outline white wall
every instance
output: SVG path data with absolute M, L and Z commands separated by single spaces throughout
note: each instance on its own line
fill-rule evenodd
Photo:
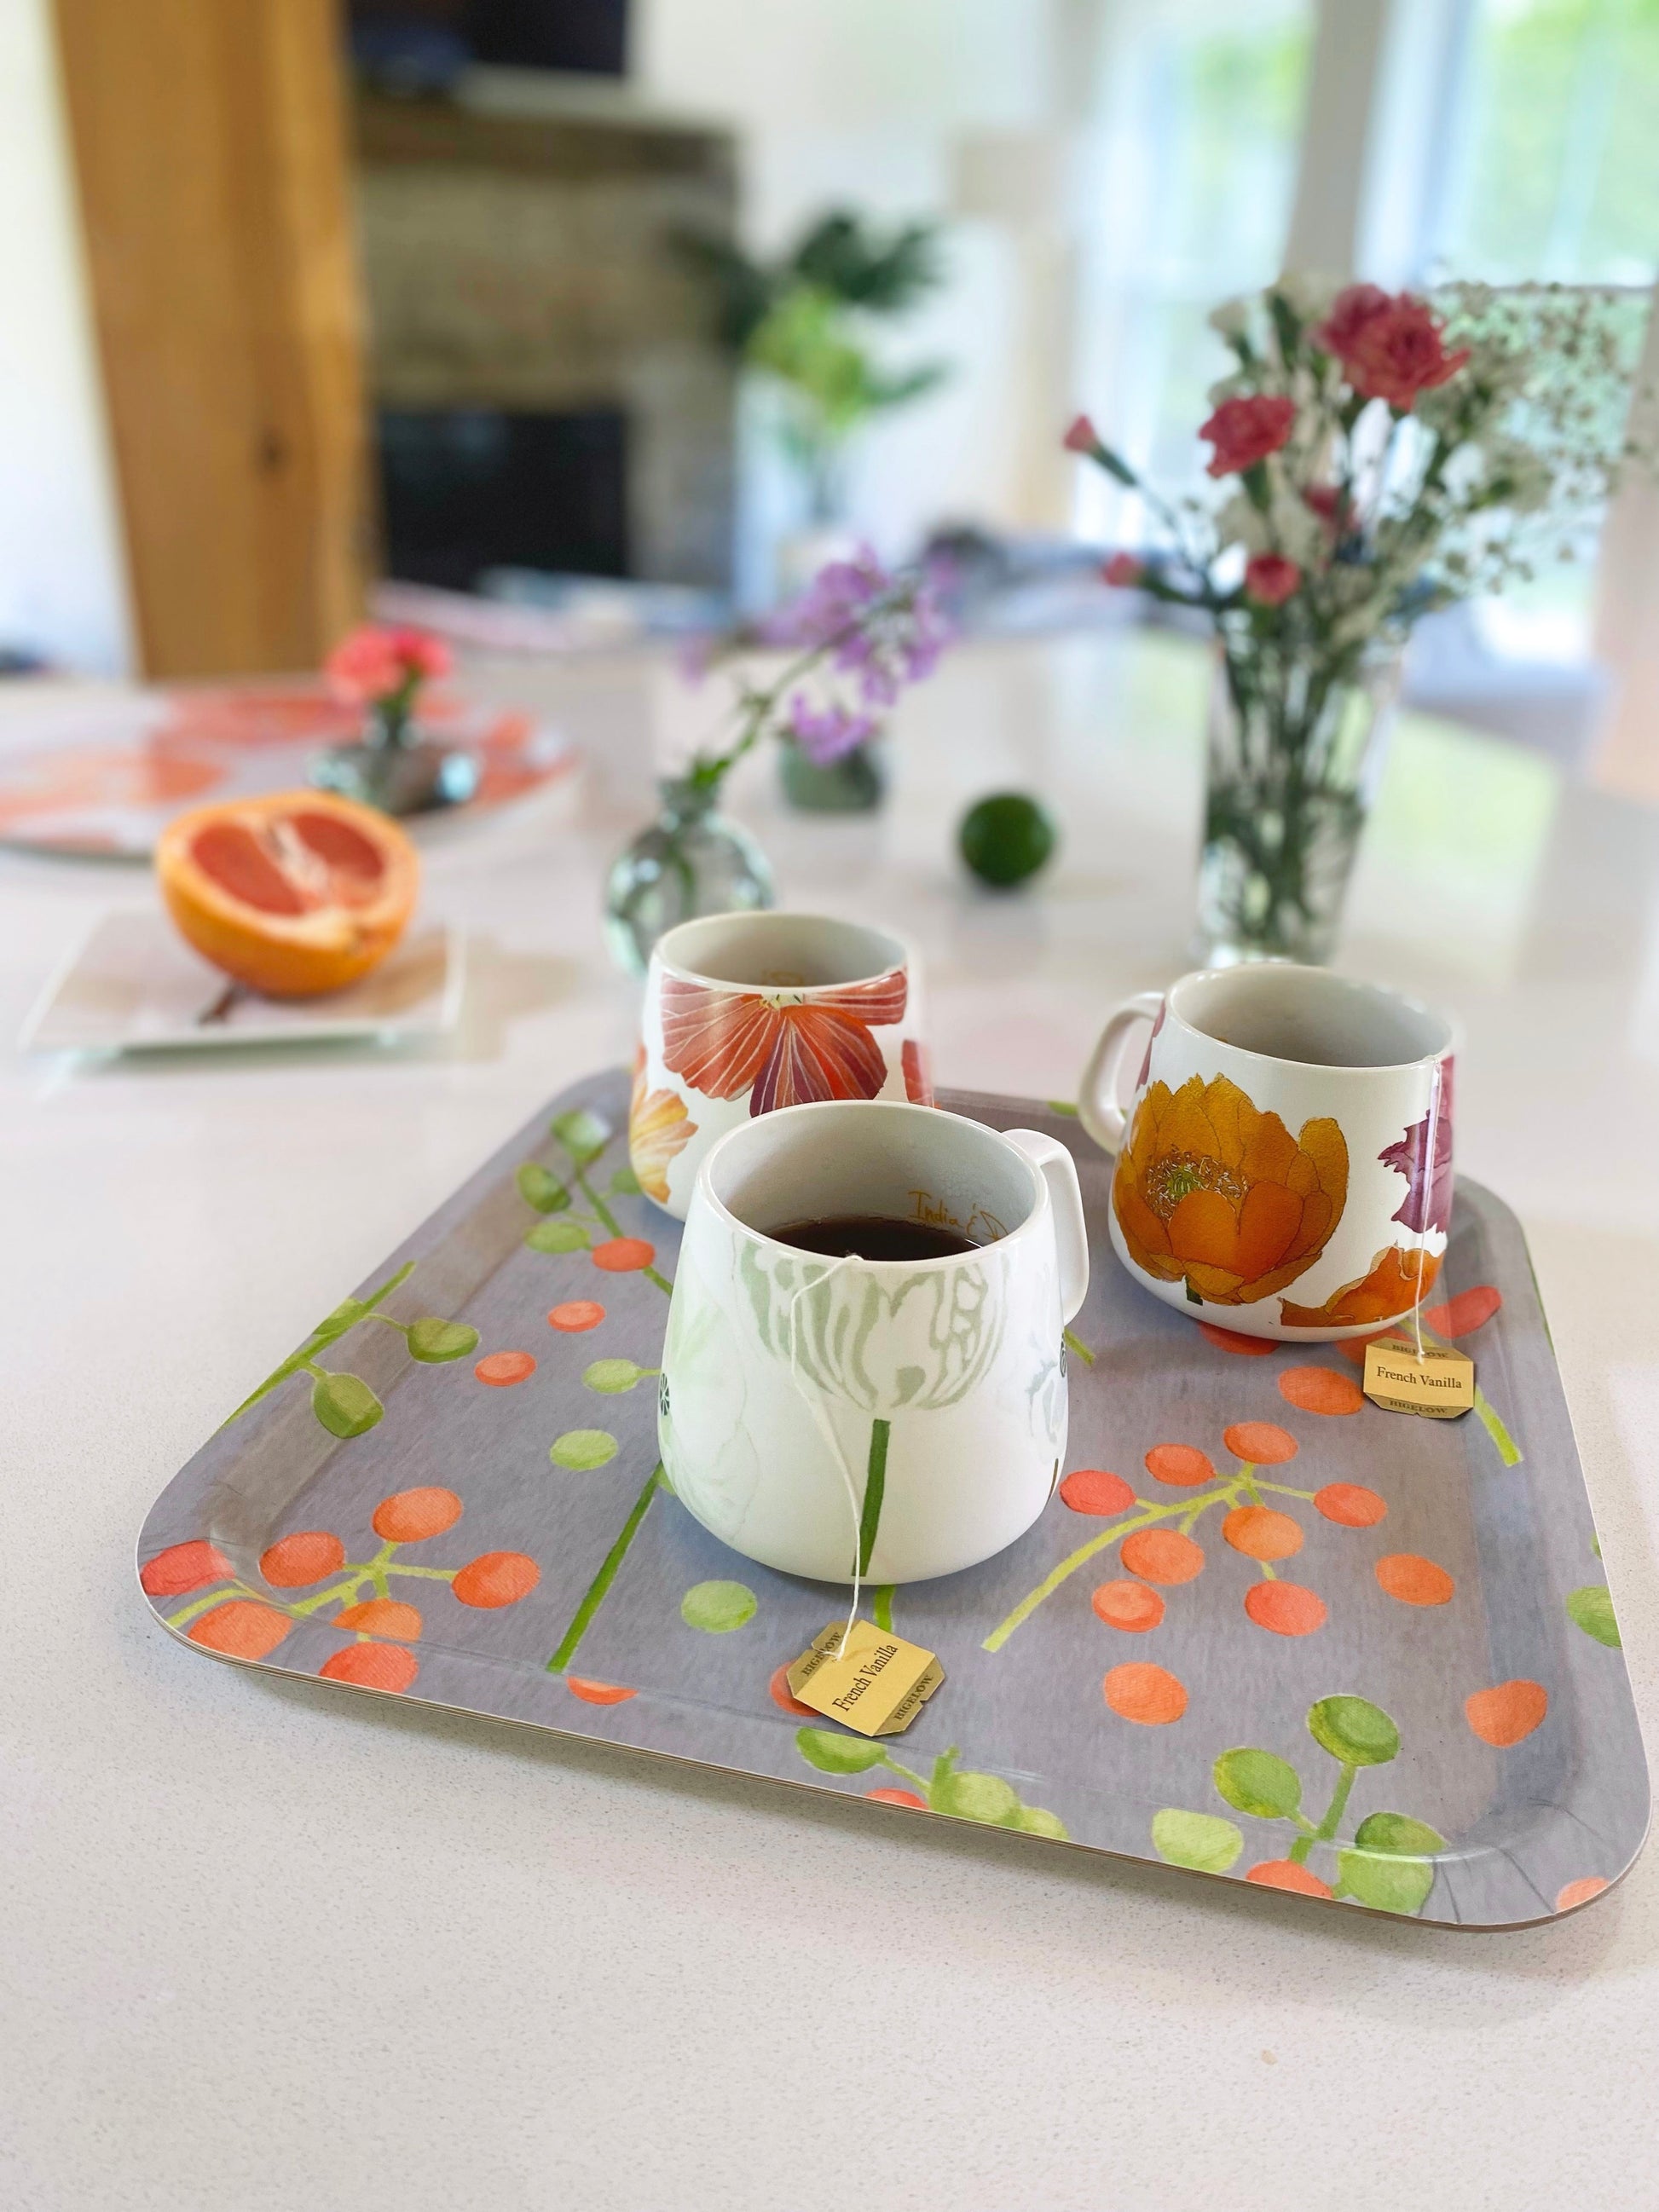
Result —
M 99 673 L 119 672 L 128 665 L 131 646 L 118 507 L 85 283 L 78 222 L 48 0 L 0 0 L 0 646 L 30 649 L 70 667 Z
M 635 17 L 634 65 L 641 91 L 653 102 L 726 121 L 739 137 L 747 244 L 774 252 L 827 205 L 848 204 L 885 222 L 932 216 L 947 222 L 948 284 L 883 342 L 896 363 L 945 358 L 954 371 L 946 386 L 876 425 L 861 441 L 852 486 L 853 518 L 889 556 L 911 551 L 919 534 L 938 520 L 1064 521 L 1064 506 L 1033 465 L 1031 354 L 1034 335 L 1051 326 L 1052 228 L 1068 210 L 1010 205 L 1006 219 L 963 179 L 983 177 L 985 148 L 1009 147 L 1017 169 L 1023 152 L 1047 143 L 1067 103 L 1058 55 L 1058 20 L 1077 0 L 642 0 Z M 785 493 L 761 441 L 748 439 L 750 513 L 777 528 Z M 1046 443 L 1056 443 L 1067 417 L 1065 371 L 1057 362 L 1055 392 L 1036 395 Z

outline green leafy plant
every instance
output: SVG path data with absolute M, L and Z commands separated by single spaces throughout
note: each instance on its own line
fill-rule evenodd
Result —
M 866 343 L 872 322 L 905 314 L 941 281 L 936 227 L 913 222 L 884 235 L 853 212 L 837 210 L 819 217 L 776 261 L 757 260 L 727 241 L 690 234 L 679 240 L 682 252 L 708 280 L 715 295 L 720 336 L 729 349 L 765 380 L 781 401 L 780 441 L 806 483 L 813 521 L 828 522 L 840 511 L 842 465 L 848 441 L 871 416 L 912 400 L 936 386 L 946 373 L 942 364 L 929 363 L 892 373 L 879 368 Z
M 796 1746 L 804 1760 L 821 1772 L 841 1777 L 866 1773 L 883 1766 L 910 1786 L 906 1790 L 872 1792 L 880 1801 L 1066 1841 L 1066 1828 L 1052 1812 L 1025 1804 L 1010 1783 L 997 1775 L 959 1768 L 955 1746 L 939 1754 L 926 1778 L 898 1762 L 881 1743 L 810 1725 L 797 1731 Z
M 292 1376 L 303 1373 L 311 1378 L 311 1405 L 314 1417 L 328 1432 L 343 1442 L 356 1438 L 378 1424 L 386 1408 L 371 1387 L 354 1372 L 325 1368 L 318 1356 L 363 1322 L 376 1322 L 404 1335 L 411 1358 L 423 1364 L 446 1364 L 465 1358 L 477 1347 L 480 1334 L 471 1325 L 428 1315 L 406 1323 L 379 1310 L 384 1301 L 407 1279 L 416 1264 L 410 1261 L 365 1299 L 344 1299 L 310 1334 L 301 1346 L 275 1369 L 228 1419 L 227 1426 Z
M 1346 1843 L 1338 1834 L 1361 1770 L 1390 1764 L 1401 1747 L 1398 1728 L 1387 1712 L 1364 1698 L 1339 1693 L 1319 1699 L 1309 1709 L 1306 1725 L 1316 1743 L 1339 1764 L 1339 1774 L 1322 1815 L 1316 1821 L 1303 1808 L 1303 1783 L 1294 1766 L 1276 1753 L 1250 1746 L 1229 1749 L 1217 1757 L 1212 1771 L 1216 1791 L 1232 1809 L 1256 1820 L 1289 1826 L 1296 1833 L 1283 1857 L 1257 1863 L 1245 1877 L 1260 1885 L 1356 1902 L 1372 1909 L 1408 1915 L 1419 1911 L 1434 1886 L 1434 1856 L 1446 1849 L 1445 1839 L 1430 1825 L 1409 1814 L 1382 1809 L 1364 1816 Z M 1234 1822 L 1218 1815 L 1166 1807 L 1155 1815 L 1151 1826 L 1153 1846 L 1166 1863 L 1212 1874 L 1229 1873 L 1244 1850 L 1245 1835 Z M 1308 1864 L 1316 1849 L 1334 1852 L 1334 1879 L 1328 1881 Z

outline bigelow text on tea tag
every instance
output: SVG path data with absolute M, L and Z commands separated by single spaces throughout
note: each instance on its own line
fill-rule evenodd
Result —
M 933 1654 L 865 1620 L 858 1620 L 848 1632 L 843 1620 L 830 1624 L 787 1672 L 790 1692 L 800 1702 L 866 1736 L 890 1735 L 905 1729 L 944 1680 L 944 1669 Z
M 1474 1364 L 1468 1355 L 1451 1346 L 1425 1344 L 1419 1359 L 1415 1345 L 1398 1340 L 1382 1340 L 1367 1345 L 1363 1386 L 1365 1395 L 1384 1409 L 1441 1419 L 1453 1419 L 1473 1408 L 1474 1401 Z

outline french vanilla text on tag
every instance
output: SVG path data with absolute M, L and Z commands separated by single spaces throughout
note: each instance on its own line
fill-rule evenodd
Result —
M 843 1621 L 830 1624 L 786 1673 L 790 1692 L 800 1702 L 866 1736 L 897 1734 L 908 1724 L 944 1680 L 944 1671 L 934 1655 L 866 1620 L 858 1620 L 848 1632 Z
M 1472 1409 L 1474 1401 L 1474 1365 L 1468 1355 L 1451 1346 L 1425 1344 L 1420 1362 L 1414 1344 L 1389 1339 L 1367 1345 L 1363 1386 L 1365 1395 L 1384 1409 L 1438 1419 L 1454 1419 Z

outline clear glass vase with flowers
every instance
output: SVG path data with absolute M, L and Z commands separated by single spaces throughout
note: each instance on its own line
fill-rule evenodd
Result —
M 310 780 L 319 787 L 398 817 L 465 803 L 474 796 L 480 781 L 481 765 L 475 753 L 422 735 L 417 719 L 424 685 L 449 673 L 453 657 L 443 641 L 418 629 L 364 624 L 349 634 L 330 653 L 323 672 L 337 700 L 363 711 L 362 735 L 355 742 L 331 747 L 313 761 Z
M 772 904 L 771 870 L 751 836 L 717 811 L 722 789 L 732 768 L 770 737 L 793 758 L 830 781 L 863 760 L 904 688 L 930 675 L 947 640 L 948 628 L 927 575 L 921 568 L 889 571 L 865 548 L 852 559 L 827 563 L 799 599 L 760 624 L 733 632 L 702 654 L 701 673 L 720 660 L 744 656 L 724 720 L 723 741 L 699 750 L 684 771 L 660 782 L 660 812 L 619 856 L 608 878 L 605 902 L 606 933 L 620 964 L 642 974 L 658 936 L 684 921 L 710 913 Z M 758 652 L 785 654 L 782 667 L 760 681 L 749 658 Z
M 1278 956 L 1321 963 L 1330 956 L 1382 750 L 1403 647 L 1415 623 L 1428 612 L 1529 577 L 1543 550 L 1571 551 L 1576 531 L 1605 499 L 1625 454 L 1624 409 L 1631 377 L 1623 325 L 1606 295 L 1557 288 L 1449 287 L 1430 298 L 1286 276 L 1259 295 L 1226 303 L 1210 319 L 1235 357 L 1198 434 L 1212 448 L 1206 472 L 1229 492 L 1224 501 L 1165 501 L 1079 416 L 1065 441 L 1146 501 L 1157 542 L 1106 563 L 1107 582 L 1207 613 L 1217 634 L 1199 893 L 1198 952 L 1209 960 Z

